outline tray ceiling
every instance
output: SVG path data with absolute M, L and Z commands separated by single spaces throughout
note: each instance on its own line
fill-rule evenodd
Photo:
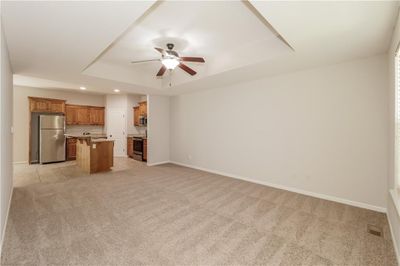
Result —
M 152 88 L 161 89 L 199 79 L 244 66 L 267 60 L 293 51 L 282 41 L 253 12 L 246 4 L 240 1 L 231 2 L 191 1 L 184 2 L 170 1 L 163 1 L 157 5 L 111 45 L 85 70 L 84 74 Z M 176 51 L 182 56 L 202 56 L 206 59 L 206 64 L 192 63 L 187 63 L 187 65 L 197 71 L 197 75 L 191 76 L 177 68 L 171 72 L 167 71 L 163 78 L 157 78 L 156 74 L 161 66 L 161 62 L 150 62 L 135 64 L 130 64 L 132 60 L 160 59 L 160 54 L 153 47 L 160 47 L 165 49 L 168 42 L 174 43 Z

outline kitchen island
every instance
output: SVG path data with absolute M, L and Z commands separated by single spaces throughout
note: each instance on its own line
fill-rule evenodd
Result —
M 109 171 L 113 165 L 113 153 L 114 141 L 106 139 L 98 138 L 100 139 L 93 138 L 89 136 L 83 136 L 81 137 L 77 137 L 76 148 L 76 157 L 77 165 L 81 167 L 84 171 L 90 174 L 93 173 L 105 171 Z

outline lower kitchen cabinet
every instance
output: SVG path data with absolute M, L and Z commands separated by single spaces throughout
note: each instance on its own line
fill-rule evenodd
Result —
M 132 137 L 128 137 L 127 140 L 127 153 L 128 157 L 131 157 L 132 159 L 133 155 L 133 139 Z
M 67 138 L 66 141 L 66 156 L 67 160 L 76 160 L 76 145 L 77 139 L 75 138 Z
M 147 139 L 144 139 L 143 142 L 143 161 L 147 161 Z

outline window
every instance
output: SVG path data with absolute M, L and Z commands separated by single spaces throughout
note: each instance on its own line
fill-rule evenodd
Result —
M 395 185 L 400 196 L 400 49 L 398 49 L 396 53 L 395 60 Z

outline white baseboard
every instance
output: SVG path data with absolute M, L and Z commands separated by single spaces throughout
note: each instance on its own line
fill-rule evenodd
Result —
M 182 163 L 174 161 L 170 161 L 170 163 L 195 169 L 212 173 L 225 176 L 250 182 L 272 187 L 289 191 L 301 194 L 318 198 L 322 199 L 336 202 L 353 206 L 367 209 L 379 212 L 386 213 L 386 208 L 378 206 L 372 205 L 366 203 L 354 201 L 337 197 L 304 190 L 296 188 L 268 182 L 264 181 L 257 180 L 232 174 L 210 169 Z
M 10 210 L 11 202 L 13 194 L 13 187 L 11 187 L 10 197 L 9 200 L 6 214 L 5 219 L 4 228 L 2 228 L 2 233 L 0 243 L 0 254 L 2 254 L 2 249 L 5 236 L 6 230 L 8 219 L 9 214 Z
M 171 163 L 170 161 L 164 161 L 160 162 L 152 163 L 147 163 L 147 166 L 155 166 L 164 164 Z

